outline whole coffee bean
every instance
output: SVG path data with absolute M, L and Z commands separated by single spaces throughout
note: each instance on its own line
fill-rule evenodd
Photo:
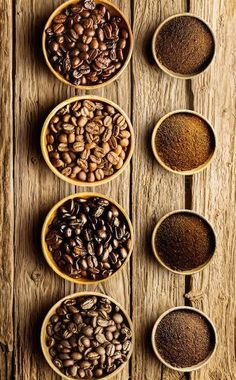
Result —
M 58 169 L 64 176 L 83 181 L 93 182 L 102 180 L 111 175 L 116 171 L 121 169 L 124 164 L 127 155 L 131 137 L 126 120 L 123 115 L 115 111 L 114 107 L 108 106 L 101 102 L 97 102 L 89 100 L 85 100 L 82 102 L 76 102 L 69 104 L 58 111 L 51 120 L 50 124 L 50 131 L 47 136 L 47 148 L 50 160 L 54 167 Z M 76 62 L 80 58 L 74 57 L 71 63 Z
M 81 360 L 83 356 L 82 355 L 81 353 L 74 351 L 76 352 L 72 352 L 71 354 L 71 358 L 76 361 Z
M 74 278 L 85 278 L 91 280 L 99 280 L 111 275 L 121 266 L 126 259 L 131 246 L 130 231 L 126 221 L 122 213 L 112 204 L 104 198 L 96 197 L 91 197 L 86 199 L 80 198 L 76 198 L 66 202 L 58 209 L 54 218 L 49 226 L 49 230 L 46 236 L 46 242 L 54 260 L 59 267 L 61 271 Z M 106 310 L 93 322 L 92 326 L 82 329 L 85 336 L 89 338 L 93 334 L 93 330 L 96 326 L 107 327 Z M 68 338 L 78 327 L 74 324 L 68 324 L 65 333 L 65 338 Z M 96 301 L 92 296 L 82 306 L 84 310 L 90 310 Z M 53 330 L 60 328 L 56 319 L 48 327 L 50 336 Z M 66 310 L 62 308 L 58 308 L 57 312 L 58 316 L 67 314 Z M 73 306 L 68 306 L 72 312 L 77 314 L 78 310 Z M 118 323 L 119 315 L 114 314 L 114 323 Z M 75 323 L 81 323 L 79 316 Z
M 68 81 L 73 84 L 78 85 L 102 83 L 111 78 L 122 66 L 124 61 L 128 54 L 129 38 L 129 34 L 127 30 L 121 27 L 122 24 L 121 19 L 108 10 L 105 5 L 98 4 L 91 0 L 84 0 L 81 5 L 70 6 L 54 18 L 50 26 L 46 31 L 46 47 L 49 60 L 55 70 L 61 74 Z M 83 62 L 76 60 L 70 61 L 69 57 L 79 57 Z M 89 67 L 84 71 L 80 65 L 82 62 Z M 74 70 L 76 67 L 81 74 L 81 78 Z M 116 64 L 110 67 L 111 60 Z M 94 73 L 96 70 L 98 74 Z
M 65 300 L 51 317 L 46 329 L 46 344 L 49 340 L 53 342 L 48 346 L 49 354 L 53 363 L 61 372 L 62 376 L 65 375 L 77 379 L 90 379 L 100 377 L 104 374 L 112 373 L 117 368 L 126 360 L 132 344 L 132 334 L 127 321 L 120 308 L 109 300 L 102 297 L 86 296 Z M 58 332 L 53 331 L 51 336 L 48 335 L 48 331 L 51 335 L 51 327 L 53 320 L 60 328 Z M 108 327 L 98 326 L 96 321 L 99 319 L 105 321 Z M 73 335 L 68 338 L 60 339 L 61 336 L 66 336 L 65 332 L 70 329 Z M 80 324 L 80 328 L 75 328 L 75 315 Z M 96 328 L 91 327 L 95 322 Z M 71 209 L 71 203 L 67 205 Z M 89 333 L 89 337 L 84 335 Z M 65 316 L 67 321 L 65 324 Z

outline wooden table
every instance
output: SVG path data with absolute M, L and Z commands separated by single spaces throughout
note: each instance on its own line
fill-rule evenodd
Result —
M 0 367 L 0 379 L 35 380 L 58 379 L 47 365 L 41 353 L 39 341 L 39 330 L 45 314 L 52 304 L 66 294 L 86 289 L 104 292 L 115 298 L 131 313 L 136 332 L 136 347 L 131 362 L 116 380 L 169 380 L 176 379 L 207 380 L 236 379 L 234 346 L 235 288 L 235 171 L 235 132 L 236 40 L 235 36 L 236 16 L 236 0 L 175 1 L 151 0 L 114 1 L 132 21 L 135 43 L 135 47 L 132 62 L 117 82 L 95 93 L 115 101 L 131 116 L 136 136 L 136 147 L 132 163 L 121 176 L 107 185 L 95 189 L 112 197 L 130 213 L 135 231 L 135 248 L 130 263 L 122 273 L 116 276 L 104 285 L 87 287 L 74 285 L 55 275 L 45 262 L 40 247 L 40 231 L 45 215 L 56 201 L 69 194 L 86 189 L 69 186 L 54 176 L 45 165 L 40 151 L 39 138 L 42 124 L 48 112 L 59 102 L 75 94 L 83 94 L 62 84 L 53 77 L 43 61 L 40 41 L 43 26 L 51 11 L 62 2 L 58 0 L 2 0 L 0 6 L 1 28 L 0 32 L 1 48 L 0 52 L 2 93 L 1 100 L 1 211 L 1 259 L 0 284 L 1 288 Z M 199 372 L 189 374 L 168 371 L 156 360 L 150 345 L 150 333 L 155 319 L 168 307 L 190 304 L 205 311 L 217 325 L 219 344 L 215 358 Z M 212 122 L 218 137 L 218 150 L 215 160 L 207 170 L 190 178 L 169 174 L 158 165 L 151 152 L 150 141 L 151 132 L 157 120 L 168 111 L 187 107 L 200 112 Z M 161 216 L 172 210 L 187 207 L 202 213 L 214 224 L 218 237 L 217 255 L 208 269 L 190 278 L 169 273 L 158 265 L 151 251 L 150 238 L 154 225 Z M 150 53 L 150 41 L 155 28 L 166 16 L 185 11 L 189 11 L 203 17 L 212 25 L 217 37 L 217 54 L 211 68 L 204 74 L 191 81 L 173 79 L 162 73 L 153 63 Z

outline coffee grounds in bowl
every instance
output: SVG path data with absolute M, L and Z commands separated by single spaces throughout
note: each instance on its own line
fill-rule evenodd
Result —
M 173 114 L 165 119 L 157 130 L 155 141 L 157 152 L 160 158 L 165 164 L 167 166 L 176 171 L 188 171 L 197 168 L 206 163 L 208 159 L 212 156 L 215 146 L 215 139 L 209 125 L 203 119 L 196 115 L 182 112 L 184 113 L 179 113 Z
M 206 68 L 212 59 L 214 52 L 214 42 L 212 34 L 207 25 L 197 18 L 189 16 L 180 16 L 172 19 L 162 26 L 158 34 L 156 42 L 156 52 L 158 59 L 165 67 L 173 72 L 184 75 L 191 75 L 198 74 Z
M 213 231 L 208 223 L 198 215 L 181 212 L 179 213 L 173 214 L 168 217 L 162 222 L 157 231 L 155 239 L 156 249 L 159 256 L 164 263 L 165 264 L 172 269 L 178 271 L 183 271 L 195 269 L 203 265 L 209 261 L 213 254 L 215 249 L 215 239 Z
M 174 367 L 185 368 L 190 367 L 202 362 L 210 355 L 214 348 L 215 340 L 213 330 L 209 322 L 202 316 L 194 311 L 186 310 L 178 310 L 170 313 L 163 318 L 157 328 L 156 333 L 156 346 L 162 358 Z

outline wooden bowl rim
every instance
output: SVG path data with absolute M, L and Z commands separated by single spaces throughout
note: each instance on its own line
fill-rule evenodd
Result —
M 155 31 L 152 40 L 152 52 L 154 59 L 156 63 L 163 72 L 168 75 L 175 78 L 185 80 L 189 80 L 194 78 L 200 75 L 206 71 L 208 69 L 216 55 L 216 38 L 211 26 L 204 19 L 199 16 L 192 13 L 184 12 L 185 13 L 181 13 L 175 14 L 167 18 L 161 22 Z M 201 71 L 195 74 L 189 74 L 183 75 L 185 74 L 176 73 L 168 68 L 162 64 L 158 58 L 156 51 L 156 40 L 159 33 L 161 29 L 166 23 L 175 18 L 180 17 L 184 17 L 182 16 L 187 16 L 195 18 L 201 21 L 208 29 L 212 36 L 214 45 L 213 48 L 213 52 L 212 57 L 210 61 L 206 67 Z
M 99 89 L 108 85 L 115 81 L 121 75 L 128 65 L 132 55 L 133 49 L 133 36 L 130 24 L 127 17 L 125 15 L 118 7 L 108 0 L 94 0 L 99 4 L 103 4 L 109 7 L 114 9 L 116 13 L 118 13 L 123 20 L 126 25 L 129 36 L 128 41 L 129 39 L 129 48 L 127 56 L 123 64 L 118 72 L 108 80 L 100 84 L 94 85 L 75 85 L 68 81 L 61 75 L 55 71 L 48 58 L 48 55 L 46 49 L 46 29 L 50 26 L 52 21 L 62 10 L 66 8 L 72 4 L 78 4 L 84 0 L 68 0 L 60 5 L 52 12 L 47 21 L 44 28 L 42 35 L 42 47 L 43 53 L 46 63 L 48 67 L 55 77 L 65 84 L 77 89 L 84 90 L 92 90 Z
M 94 285 L 98 284 L 103 283 L 108 280 L 114 276 L 124 268 L 128 262 L 132 253 L 134 244 L 134 236 L 133 227 L 129 217 L 127 213 L 121 205 L 113 199 L 105 195 L 100 193 L 90 192 L 82 192 L 78 193 L 72 194 L 64 198 L 59 201 L 51 208 L 46 217 L 43 224 L 41 234 L 41 245 L 44 256 L 48 264 L 54 271 L 57 274 L 65 280 L 78 284 L 87 285 Z M 71 277 L 62 271 L 60 269 L 56 264 L 47 246 L 45 239 L 48 229 L 48 227 L 55 215 L 58 208 L 62 205 L 67 201 L 71 199 L 78 198 L 76 197 L 87 199 L 87 198 L 96 197 L 102 198 L 107 200 L 117 207 L 123 216 L 127 223 L 130 231 L 131 247 L 126 258 L 122 264 L 112 275 L 100 280 L 95 281 L 86 279 L 75 279 Z
M 45 317 L 41 329 L 40 338 L 41 348 L 44 356 L 47 362 L 52 369 L 59 375 L 64 379 L 71 380 L 71 377 L 67 377 L 66 375 L 63 375 L 61 371 L 52 363 L 51 356 L 49 355 L 48 348 L 45 341 L 46 335 L 46 327 L 48 323 L 51 316 L 60 305 L 64 301 L 68 299 L 89 296 L 93 296 L 106 298 L 119 307 L 126 319 L 130 329 L 132 333 L 132 337 L 131 348 L 127 356 L 127 360 L 116 369 L 113 373 L 108 375 L 101 378 L 101 380 L 108 380 L 119 373 L 125 366 L 128 362 L 132 354 L 134 346 L 135 336 L 133 325 L 132 321 L 128 313 L 122 305 L 113 298 L 105 294 L 98 292 L 86 291 L 81 292 L 77 292 L 64 297 L 58 301 L 50 308 Z
M 41 150 L 45 161 L 50 170 L 58 177 L 68 183 L 72 185 L 84 187 L 93 187 L 105 184 L 111 181 L 120 175 L 125 169 L 128 165 L 132 157 L 134 150 L 135 139 L 133 126 L 128 116 L 125 111 L 121 108 L 117 104 L 110 100 L 99 96 L 93 95 L 82 95 L 80 96 L 75 96 L 67 99 L 55 106 L 52 110 L 48 115 L 44 123 L 42 128 L 40 140 Z M 46 145 L 47 144 L 46 139 L 48 129 L 51 118 L 62 108 L 67 105 L 76 101 L 82 101 L 84 100 L 98 101 L 112 106 L 123 116 L 124 116 L 127 123 L 130 134 L 130 143 L 128 147 L 128 153 L 124 162 L 123 166 L 111 175 L 99 181 L 90 182 L 86 181 L 82 181 L 70 178 L 63 175 L 54 167 L 50 161 Z
M 176 306 L 178 307 L 173 307 L 167 310 L 159 316 L 154 325 L 152 331 L 151 340 L 153 349 L 156 356 L 165 366 L 173 370 L 180 372 L 189 372 L 197 370 L 201 368 L 209 362 L 215 353 L 218 343 L 218 338 L 215 326 L 211 319 L 202 311 L 194 307 L 188 306 Z M 189 310 L 191 311 L 199 314 L 205 318 L 211 327 L 214 335 L 215 344 L 213 350 L 211 351 L 206 359 L 199 363 L 190 367 L 182 368 L 173 366 L 167 362 L 165 360 L 160 354 L 156 345 L 155 338 L 157 328 L 159 324 L 164 317 L 172 312 L 177 311 L 179 310 Z
M 217 247 L 217 240 L 215 231 L 212 225 L 209 221 L 209 220 L 199 213 L 195 211 L 187 209 L 179 209 L 170 212 L 164 215 L 157 223 L 153 231 L 151 240 L 152 248 L 155 257 L 160 264 L 169 271 L 176 274 L 181 275 L 192 275 L 197 273 L 201 271 L 207 267 L 212 261 L 215 256 L 216 251 Z M 214 249 L 212 254 L 210 258 L 203 264 L 191 270 L 178 271 L 173 269 L 164 263 L 164 262 L 159 255 L 158 251 L 157 250 L 155 242 L 156 234 L 160 226 L 163 222 L 165 220 L 170 216 L 176 214 L 180 214 L 178 213 L 183 213 L 197 216 L 205 222 L 212 232 L 214 239 Z
M 162 117 L 159 120 L 155 126 L 153 130 L 151 140 L 151 144 L 153 152 L 154 155 L 159 164 L 166 170 L 172 173 L 184 176 L 191 175 L 193 175 L 200 172 L 208 167 L 213 160 L 214 159 L 217 147 L 217 141 L 216 134 L 212 126 L 212 125 L 207 118 L 200 114 L 199 112 L 187 109 L 177 109 L 179 110 L 172 111 L 166 114 Z M 172 169 L 171 167 L 167 166 L 161 158 L 157 150 L 155 142 L 157 131 L 163 122 L 165 120 L 169 117 L 175 114 L 187 114 L 195 115 L 204 121 L 207 125 L 212 135 L 214 147 L 212 152 L 208 159 L 201 165 L 193 169 L 180 171 Z

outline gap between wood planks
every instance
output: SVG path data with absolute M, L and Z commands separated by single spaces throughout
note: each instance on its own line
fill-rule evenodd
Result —
M 13 171 L 12 175 L 13 179 L 13 189 L 14 193 L 13 198 L 14 206 L 15 206 L 16 202 L 16 194 L 14 190 L 15 188 L 15 159 L 16 145 L 15 146 L 16 139 L 15 137 L 16 133 L 16 123 L 15 114 L 16 116 L 15 107 L 15 99 L 16 77 L 16 1 L 12 0 L 12 12 L 11 16 L 12 30 L 12 49 L 11 53 L 12 63 L 12 111 L 13 145 Z M 14 380 L 16 375 L 15 372 L 16 363 L 15 346 L 16 327 L 17 325 L 15 318 L 15 296 L 13 291 L 13 306 L 12 310 L 13 322 L 13 347 L 11 364 L 11 368 L 10 379 Z M 14 227 L 13 240 L 13 251 L 14 249 L 13 258 L 14 262 L 13 269 L 13 290 L 15 283 L 15 259 L 16 245 L 15 222 L 15 216 L 13 224 L 14 222 L 13 229 Z M 13 216 L 15 213 L 15 207 L 13 208 Z

